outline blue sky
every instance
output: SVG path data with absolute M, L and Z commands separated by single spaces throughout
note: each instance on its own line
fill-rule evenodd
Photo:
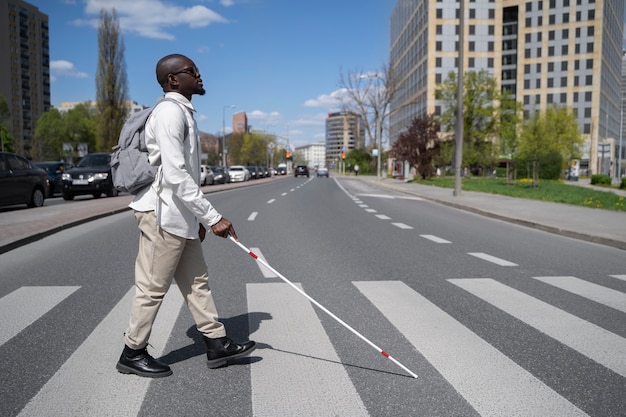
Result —
M 100 8 L 116 8 L 123 33 L 130 99 L 144 105 L 152 105 L 162 92 L 154 77 L 155 64 L 162 56 L 172 53 L 182 53 L 194 60 L 200 69 L 207 95 L 193 97 L 199 127 L 202 131 L 215 134 L 221 133 L 224 106 L 235 104 L 235 109 L 225 109 L 226 131 L 230 132 L 232 113 L 246 111 L 251 126 L 288 138 L 291 144 L 296 146 L 325 139 L 325 119 L 329 111 L 339 110 L 338 103 L 333 97 L 338 93 L 340 72 L 375 71 L 388 62 L 389 40 L 389 20 L 397 0 L 311 0 L 305 1 L 283 0 L 26 0 L 49 16 L 52 104 L 57 106 L 66 101 L 95 100 L 95 75 L 98 57 L 97 26 Z
M 339 110 L 337 97 L 340 73 L 378 71 L 389 59 L 389 20 L 397 0 L 27 0 L 49 16 L 52 89 L 52 104 L 56 106 L 65 101 L 95 100 L 95 73 L 97 65 L 97 27 L 100 9 L 116 8 L 119 17 L 126 49 L 125 56 L 129 86 L 129 98 L 143 105 L 152 105 L 161 93 L 154 75 L 154 67 L 159 58 L 170 53 L 182 53 L 193 59 L 200 69 L 207 95 L 194 97 L 193 102 L 198 112 L 197 119 L 201 131 L 216 134 L 221 133 L 224 113 L 227 133 L 231 130 L 231 119 L 234 112 L 245 111 L 252 126 L 289 139 L 290 143 L 296 146 L 324 139 L 327 112 Z M 235 104 L 233 109 L 223 107 Z

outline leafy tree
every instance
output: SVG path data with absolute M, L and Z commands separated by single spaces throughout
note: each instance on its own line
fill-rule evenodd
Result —
M 89 151 L 95 149 L 95 131 L 96 127 L 95 112 L 90 103 L 83 103 L 64 113 L 59 112 L 56 108 L 42 114 L 36 123 L 33 154 L 37 160 L 54 160 L 65 159 L 66 155 L 63 151 L 63 143 L 87 143 Z
M 244 134 L 243 137 L 244 140 L 241 149 L 240 157 L 242 162 L 245 162 L 245 165 L 265 165 L 268 140 L 265 136 L 254 133 L 250 134 Z
M 372 165 L 372 161 L 373 157 L 371 155 L 366 149 L 361 148 L 358 148 L 347 151 L 345 162 L 352 170 L 355 165 L 359 165 L 359 174 L 363 175 L 367 175 L 373 173 Z
M 10 152 L 14 151 L 13 144 L 13 139 L 9 132 L 9 127 L 8 125 L 11 121 L 11 115 L 10 110 L 8 104 L 2 95 L 0 95 L 0 150 Z
M 495 141 L 499 133 L 500 121 L 500 110 L 497 106 L 501 99 L 496 79 L 490 76 L 486 70 L 477 71 L 469 71 L 465 73 L 463 83 L 463 163 L 475 167 L 484 167 L 493 166 L 497 162 L 498 150 Z M 456 126 L 457 110 L 457 77 L 455 72 L 451 71 L 445 81 L 437 87 L 436 92 L 437 99 L 442 100 L 444 109 L 438 120 L 443 130 L 449 132 L 453 132 Z
M 124 56 L 125 49 L 115 8 L 110 13 L 102 8 L 100 15 L 100 19 L 98 31 L 98 65 L 96 77 L 98 120 L 97 126 L 96 147 L 97 151 L 110 151 L 113 146 L 117 144 L 120 132 L 127 115 L 128 110 L 126 106 L 127 96 L 127 77 Z
M 518 159 L 532 166 L 533 184 L 537 184 L 539 177 L 546 178 L 542 173 L 548 171 L 555 172 L 553 165 L 557 165 L 558 173 L 563 173 L 567 166 L 568 160 L 581 157 L 581 147 L 584 141 L 579 129 L 576 117 L 573 111 L 565 107 L 551 107 L 542 112 L 534 113 L 524 124 L 519 140 Z
M 435 171 L 434 163 L 439 155 L 440 149 L 440 140 L 438 134 L 440 127 L 433 114 L 425 117 L 417 117 L 413 119 L 408 130 L 401 134 L 396 142 L 392 145 L 391 154 L 396 159 L 409 162 L 411 166 L 415 168 L 417 172 L 423 179 L 430 178 L 434 175 Z

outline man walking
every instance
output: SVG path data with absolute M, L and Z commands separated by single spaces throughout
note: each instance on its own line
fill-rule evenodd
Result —
M 208 283 L 208 274 L 201 246 L 206 234 L 206 224 L 215 235 L 226 238 L 230 235 L 237 239 L 233 225 L 215 209 L 200 190 L 200 146 L 198 130 L 193 114 L 192 95 L 205 95 L 200 73 L 193 61 L 182 55 L 167 55 L 156 64 L 156 77 L 168 100 L 160 100 L 146 123 L 145 136 L 151 164 L 160 166 L 152 186 L 141 191 L 131 203 L 140 231 L 139 249 L 135 265 L 135 281 L 136 291 L 132 303 L 129 325 L 125 333 L 125 346 L 116 367 L 119 372 L 147 377 L 164 377 L 172 374 L 170 367 L 153 358 L 146 349 L 154 321 L 164 297 L 174 279 L 188 306 L 207 347 L 208 367 L 213 368 L 227 365 L 227 361 L 248 355 L 257 347 L 254 341 L 236 343 L 227 337 L 224 325 L 220 322 Z

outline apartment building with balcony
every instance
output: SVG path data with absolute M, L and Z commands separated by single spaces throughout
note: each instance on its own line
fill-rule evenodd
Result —
M 49 110 L 51 105 L 49 41 L 48 16 L 35 7 L 21 0 L 0 0 L 0 58 L 3 62 L 0 66 L 0 94 L 7 103 L 11 118 L 5 125 L 9 133 L 14 138 L 14 147 L 17 153 L 30 157 L 33 144 L 34 126 L 40 115 Z
M 362 117 L 353 112 L 342 111 L 328 114 L 326 121 L 325 148 L 326 167 L 330 167 L 341 159 L 343 153 L 347 153 L 349 150 L 364 146 L 365 133 L 363 121 Z
M 587 144 L 583 163 L 587 165 L 590 173 L 598 173 L 598 146 L 604 142 L 618 143 L 621 121 L 621 72 L 624 0 L 465 0 L 463 53 L 465 71 L 485 70 L 498 81 L 501 88 L 512 93 L 517 101 L 522 103 L 524 118 L 552 106 L 566 106 L 574 111 Z M 435 99 L 435 88 L 452 72 L 458 73 L 460 14 L 460 0 L 398 0 L 390 20 L 390 62 L 399 81 L 399 90 L 390 106 L 389 132 L 390 144 L 394 142 L 414 117 L 442 113 L 442 104 Z

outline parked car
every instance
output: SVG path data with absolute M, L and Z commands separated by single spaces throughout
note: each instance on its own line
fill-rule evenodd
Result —
M 317 173 L 317 177 L 324 177 L 328 178 L 329 176 L 329 172 L 328 168 L 324 167 L 320 167 L 322 168 L 318 168 Z
M 282 166 L 280 166 L 276 168 L 276 175 L 286 175 L 286 167 Z
M 230 182 L 242 182 L 250 180 L 250 173 L 246 167 L 238 165 L 228 167 L 228 173 L 230 177 Z
M 201 165 L 200 170 L 201 168 L 201 172 L 200 181 L 202 186 L 209 185 L 213 185 L 214 181 L 214 174 L 210 167 L 206 165 Z
M 25 204 L 29 207 L 38 207 L 43 206 L 46 196 L 46 191 L 48 188 L 48 180 L 46 172 L 23 157 L 13 153 L 4 152 L 0 152 L 0 206 Z
M 249 171 L 250 175 L 250 179 L 257 179 L 258 177 L 258 171 L 256 166 L 248 166 L 245 168 Z
M 62 174 L 67 170 L 74 166 L 70 163 L 59 161 L 46 161 L 44 162 L 35 162 L 34 165 L 46 171 L 48 176 L 49 186 L 47 192 L 47 197 L 52 197 L 56 194 L 60 194 L 62 191 Z
M 113 185 L 110 164 L 111 157 L 109 153 L 91 153 L 82 158 L 74 167 L 62 174 L 62 195 L 64 200 L 73 200 L 76 195 L 84 195 L 91 194 L 95 198 L 99 198 L 103 193 L 110 197 L 118 194 L 117 190 Z
M 214 178 L 214 183 L 224 184 L 226 183 L 230 183 L 230 178 L 228 170 L 224 167 L 220 166 L 213 166 L 215 167 L 210 167 L 213 172 Z
M 295 177 L 302 176 L 304 176 L 309 177 L 309 173 L 307 165 L 297 165 L 294 171 L 294 173 Z

